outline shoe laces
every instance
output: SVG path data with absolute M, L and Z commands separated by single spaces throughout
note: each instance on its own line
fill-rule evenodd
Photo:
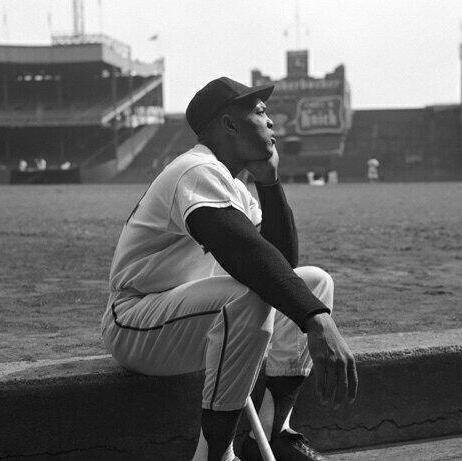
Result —
M 292 433 L 292 432 L 283 431 L 277 438 L 284 438 L 292 440 L 294 448 L 295 448 L 302 453 L 310 456 L 313 460 L 319 459 L 320 461 L 326 459 L 322 455 L 309 445 L 309 442 L 303 434 L 296 432 Z

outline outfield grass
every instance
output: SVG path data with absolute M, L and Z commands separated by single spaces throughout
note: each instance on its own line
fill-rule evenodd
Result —
M 342 331 L 348 335 L 451 328 L 462 328 L 462 183 L 415 184 L 350 184 L 317 188 L 304 185 L 286 185 L 286 191 L 297 218 L 300 240 L 300 264 L 320 265 L 331 273 L 336 283 L 336 319 Z M 0 362 L 104 353 L 99 331 L 99 320 L 106 302 L 108 269 L 122 224 L 144 189 L 142 185 L 85 185 L 79 186 L 0 186 L 0 291 L 1 295 Z

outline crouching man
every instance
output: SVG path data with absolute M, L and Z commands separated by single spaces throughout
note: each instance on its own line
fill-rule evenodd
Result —
M 324 459 L 308 445 L 305 438 L 290 427 L 290 416 L 300 388 L 313 367 L 320 401 L 337 406 L 356 399 L 357 377 L 354 358 L 332 319 L 333 283 L 330 275 L 315 266 L 298 267 L 298 241 L 293 215 L 278 177 L 278 159 L 272 123 L 266 112 L 265 102 L 273 90 L 272 84 L 251 88 L 225 77 L 210 82 L 193 97 L 186 112 L 187 120 L 198 137 L 198 144 L 169 164 L 150 186 L 127 220 L 116 248 L 110 275 L 111 295 L 101 324 L 105 344 L 116 360 L 126 368 L 148 375 L 172 375 L 205 370 L 202 404 L 201 432 L 194 460 L 234 461 L 233 440 L 240 415 L 257 377 L 266 352 L 266 389 L 259 415 L 277 460 L 288 461 Z M 236 176 L 245 168 L 254 175 L 260 206 Z M 244 461 L 260 459 L 255 439 L 250 433 L 244 441 L 241 457 Z

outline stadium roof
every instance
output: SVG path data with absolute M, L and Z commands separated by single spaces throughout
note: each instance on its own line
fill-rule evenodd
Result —
M 146 63 L 132 59 L 130 49 L 127 45 L 103 35 L 90 35 L 74 38 L 65 35 L 53 37 L 53 45 L 0 45 L 0 66 L 5 67 L 9 65 L 31 67 L 53 66 L 86 63 L 101 63 L 116 67 L 122 72 L 145 77 L 153 75 L 159 75 L 163 73 L 163 59 L 158 60 L 152 63 Z

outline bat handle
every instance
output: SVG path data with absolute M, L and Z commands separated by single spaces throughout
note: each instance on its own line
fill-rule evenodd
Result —
M 262 457 L 263 461 L 276 461 L 273 453 L 265 434 L 260 421 L 254 405 L 252 400 L 250 396 L 248 396 L 246 402 L 245 410 L 248 418 Z

